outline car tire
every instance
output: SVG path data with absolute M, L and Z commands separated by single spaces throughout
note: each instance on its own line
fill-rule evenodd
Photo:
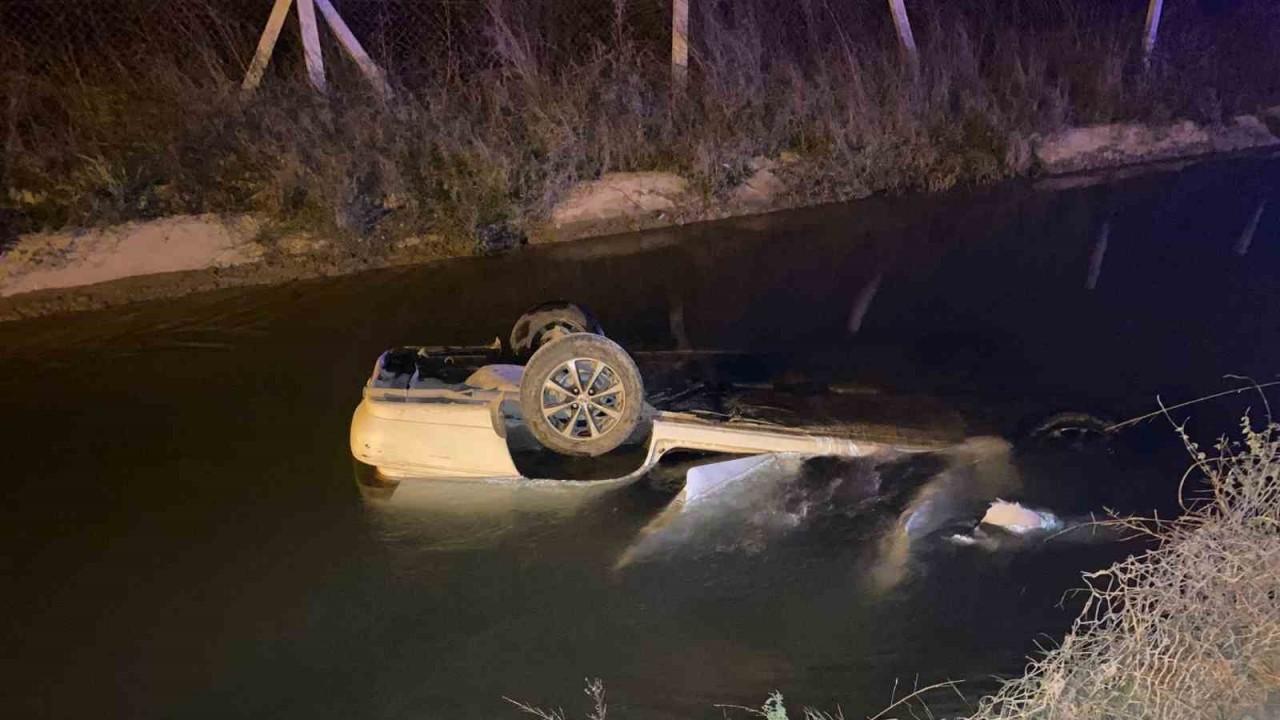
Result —
M 1083 412 L 1060 412 L 1043 419 L 1033 425 L 1026 434 L 1028 440 L 1041 445 L 1058 445 L 1078 449 L 1105 447 L 1110 443 L 1112 436 L 1109 430 L 1114 423 L 1106 418 Z
M 604 332 L 597 319 L 587 308 L 573 303 L 563 302 L 551 302 L 539 305 L 526 311 L 513 326 L 509 342 L 509 349 L 517 358 L 528 358 L 544 344 L 560 337 L 576 333 L 589 333 L 603 336 Z
M 616 448 L 633 435 L 640 423 L 645 400 L 642 378 L 634 361 L 623 348 L 603 336 L 586 333 L 576 333 L 552 340 L 537 350 L 526 365 L 520 389 L 520 404 L 525 426 L 544 447 L 565 455 L 594 457 L 606 454 Z

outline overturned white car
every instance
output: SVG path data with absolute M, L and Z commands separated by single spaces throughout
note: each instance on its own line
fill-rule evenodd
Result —
M 859 456 L 885 449 L 886 445 L 796 425 L 786 426 L 743 419 L 714 419 L 690 413 L 657 410 L 647 402 L 642 377 L 633 359 L 622 347 L 605 337 L 590 312 L 566 302 L 535 307 L 517 321 L 506 353 L 500 341 L 473 347 L 401 347 L 384 352 L 378 359 L 353 418 L 350 436 L 351 454 L 362 464 L 374 467 L 382 479 L 394 482 L 409 478 L 436 479 L 521 479 L 513 454 L 542 448 L 564 456 L 603 456 L 621 448 L 646 449 L 622 478 L 639 477 L 672 450 L 733 455 L 788 453 L 807 455 Z M 511 361 L 528 357 L 523 366 Z
M 749 411 L 765 407 L 749 395 L 729 413 L 688 407 L 663 387 L 648 397 L 637 364 L 581 307 L 561 303 L 534 308 L 517 322 L 506 350 L 501 342 L 469 347 L 400 347 L 379 356 L 351 423 L 350 444 L 361 494 L 379 510 L 408 511 L 412 520 L 426 506 L 437 520 L 442 514 L 505 513 L 517 508 L 570 513 L 638 479 L 674 496 L 617 559 L 618 570 L 701 547 L 749 553 L 774 537 L 808 527 L 819 532 L 858 517 L 887 513 L 897 517 L 877 543 L 876 563 L 868 568 L 874 588 L 888 589 L 904 578 L 913 546 L 932 540 L 985 550 L 1020 549 L 1055 538 L 1075 542 L 1110 541 L 1085 518 L 1061 518 L 1052 512 L 1003 500 L 1025 490 L 1009 441 L 930 425 L 919 435 L 892 421 L 892 433 L 875 422 L 866 406 L 851 421 L 809 408 L 786 408 L 781 393 L 767 393 L 770 409 L 784 411 L 785 423 Z M 1075 446 L 1091 427 L 1079 414 L 1063 414 L 1035 427 L 1029 439 Z M 916 407 L 890 420 L 939 419 L 941 407 Z M 870 396 L 875 406 L 892 404 L 888 397 Z M 584 461 L 592 470 L 589 478 L 580 477 Z

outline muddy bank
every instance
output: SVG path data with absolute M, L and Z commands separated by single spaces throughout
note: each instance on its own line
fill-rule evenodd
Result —
M 778 158 L 753 158 L 742 182 L 724 197 L 708 198 L 698 194 L 686 179 L 670 173 L 614 173 L 575 188 L 554 210 L 549 222 L 530 233 L 532 243 L 545 243 L 782 210 L 857 199 L 871 193 L 849 189 L 834 191 L 818 189 L 813 179 L 814 171 L 801 156 L 784 152 Z M 1007 164 L 1011 175 L 1061 179 L 1060 184 L 1090 184 L 1107 181 L 1115 176 L 1167 169 L 1172 161 L 1189 162 L 1212 156 L 1280 147 L 1280 105 L 1252 115 L 1240 115 L 1212 127 L 1185 120 L 1168 124 L 1116 123 L 1069 128 L 1043 136 L 1011 139 Z
M 410 238 L 391 247 L 375 248 L 301 235 L 265 240 L 262 220 L 253 216 L 179 216 L 100 229 L 24 235 L 0 257 L 0 321 L 98 308 L 238 286 L 277 283 L 436 260 L 466 254 L 464 249 L 443 244 L 439 238 Z M 545 223 L 528 229 L 531 244 L 547 244 L 777 211 L 858 198 L 859 194 L 830 196 L 808 187 L 805 161 L 786 152 L 778 158 L 756 158 L 743 182 L 725 198 L 707 198 L 681 176 L 662 172 L 614 173 L 578 186 L 557 205 Z M 1200 160 L 1229 153 L 1271 151 L 1280 146 L 1280 111 L 1279 107 L 1210 127 L 1186 121 L 1165 125 L 1113 124 L 1069 129 L 1027 142 L 1027 155 L 1018 162 L 1020 172 L 1042 178 L 1035 186 L 1045 192 L 1098 184 L 1147 173 L 1173 171 Z
M 0 322 L 71 312 L 86 311 L 228 288 L 279 284 L 314 278 L 347 275 L 375 269 L 426 263 L 441 258 L 439 254 L 427 247 L 409 247 L 387 254 L 366 254 L 328 250 L 307 255 L 268 254 L 253 262 L 135 275 L 74 287 L 51 287 L 0 298 Z

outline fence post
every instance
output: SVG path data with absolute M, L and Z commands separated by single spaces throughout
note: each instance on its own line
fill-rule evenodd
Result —
M 301 36 L 303 44 L 307 71 L 310 83 L 319 92 L 324 93 L 326 89 L 326 81 L 318 28 L 313 0 L 297 0 Z
M 900 46 L 912 70 L 914 76 L 918 76 L 920 66 L 918 52 L 914 37 L 905 5 L 905 0 L 888 0 L 889 7 L 897 33 Z
M 292 4 L 293 0 L 276 0 L 267 24 L 260 39 L 256 52 L 242 84 L 242 89 L 250 92 L 256 89 L 261 80 L 272 55 L 282 27 Z
M 673 90 L 678 95 L 682 95 L 687 87 L 688 75 L 688 56 L 689 0 L 673 0 L 672 41 L 672 70 Z
M 1160 22 L 1162 15 L 1164 0 L 1149 0 L 1143 39 L 1143 60 L 1144 68 L 1149 66 L 1151 57 L 1157 43 Z
M 329 0 L 313 0 L 340 44 L 380 95 L 385 99 L 391 95 L 390 86 L 383 71 L 370 57 Z

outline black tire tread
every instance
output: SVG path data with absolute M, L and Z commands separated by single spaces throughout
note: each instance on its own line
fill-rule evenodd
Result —
M 600 335 L 588 333 L 575 333 L 557 339 L 544 345 L 535 352 L 526 365 L 520 389 L 520 404 L 526 427 L 543 446 L 561 454 L 593 457 L 608 453 L 630 438 L 640 423 L 645 398 L 642 378 L 634 361 L 627 352 L 616 343 Z M 617 374 L 627 396 L 621 417 L 607 433 L 594 439 L 569 439 L 554 430 L 542 415 L 542 391 L 545 378 L 563 363 L 575 357 L 597 358 L 609 364 Z
M 513 325 L 508 346 L 514 356 L 528 358 L 541 346 L 541 333 L 548 327 L 558 324 L 568 326 L 579 332 L 603 335 L 603 331 L 598 321 L 588 309 L 573 303 L 561 302 L 551 302 L 528 309 Z

